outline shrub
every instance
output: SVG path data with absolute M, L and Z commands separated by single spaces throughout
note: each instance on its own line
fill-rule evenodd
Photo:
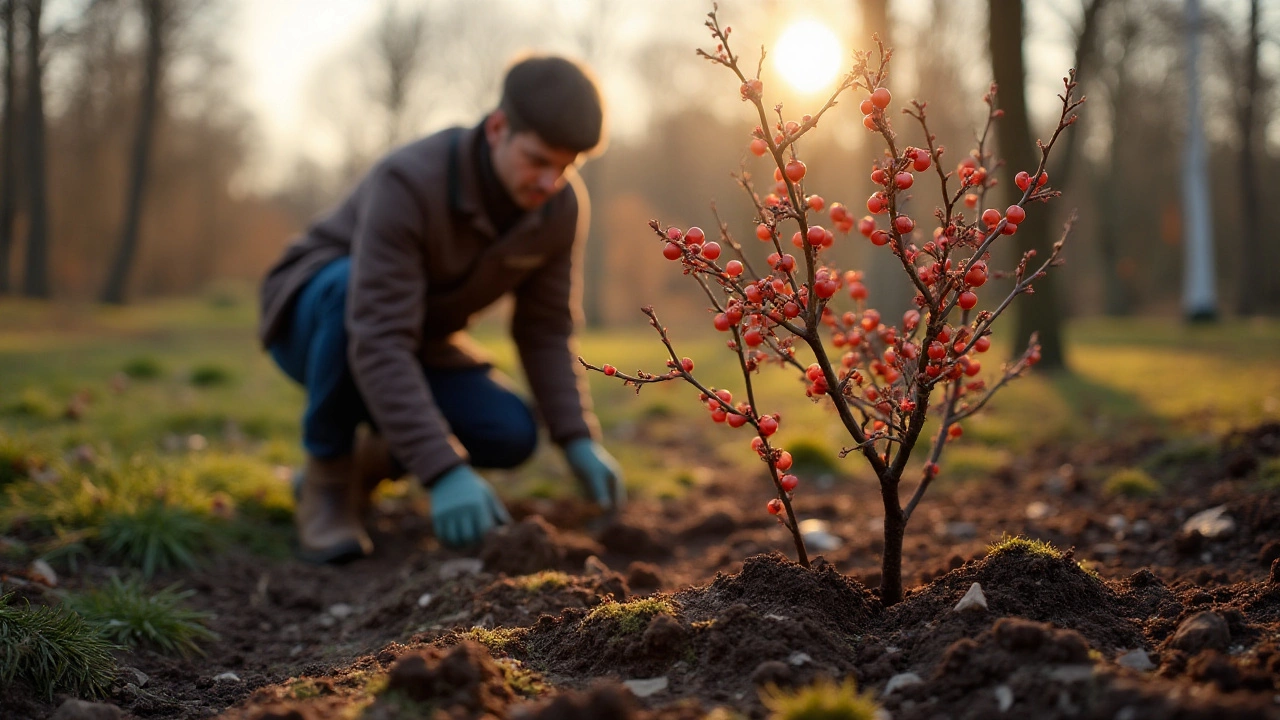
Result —
M 184 601 L 194 593 L 190 590 L 179 590 L 180 584 L 171 585 L 149 595 L 139 579 L 121 580 L 119 576 L 112 576 L 107 586 L 72 597 L 69 604 L 88 621 L 99 626 L 104 637 L 118 644 L 131 648 L 148 647 L 162 652 L 186 656 L 202 652 L 198 643 L 218 639 L 217 635 L 204 625 L 213 616 L 209 613 L 188 609 Z
M 1161 493 L 1161 485 L 1149 474 L 1141 469 L 1133 468 L 1125 468 L 1112 473 L 1105 482 L 1103 489 L 1104 494 L 1110 497 L 1119 496 L 1130 498 L 1142 498 L 1153 497 Z
M 712 421 L 752 431 L 751 448 L 766 466 L 774 497 L 764 506 L 791 533 L 800 565 L 810 564 L 792 501 L 801 479 L 791 470 L 795 456 L 773 443 L 783 418 L 757 405 L 754 374 L 771 363 L 797 373 L 808 396 L 834 410 L 852 442 L 839 455 L 861 455 L 880 482 L 885 514 L 880 596 L 887 605 L 902 600 L 901 548 L 907 523 L 938 471 L 943 447 L 963 434 L 963 422 L 983 408 L 994 394 L 1041 359 L 1040 345 L 1033 334 L 1025 351 L 988 381 L 979 377 L 997 319 L 1059 260 L 1066 232 L 1044 259 L 1027 250 L 1010 270 L 989 268 L 995 242 L 1016 232 L 1033 202 L 1046 202 L 1060 194 L 1048 185 L 1047 160 L 1061 133 L 1075 121 L 1074 73 L 1065 78 L 1058 123 L 1034 168 L 1022 168 L 1010 181 L 1021 193 L 1004 211 L 987 205 L 1001 165 L 989 148 L 991 129 L 1004 112 L 997 107 L 994 85 L 983 99 L 989 111 L 975 147 L 948 173 L 922 103 L 915 100 L 901 110 L 919 129 L 920 147 L 909 146 L 891 121 L 892 95 L 885 85 L 891 53 L 878 43 L 878 63 L 871 53 L 854 52 L 854 66 L 818 111 L 787 121 L 781 105 L 765 106 L 762 81 L 746 74 L 714 9 L 706 22 L 716 48 L 696 53 L 731 72 L 757 123 L 747 148 L 772 164 L 772 185 L 744 171 L 735 177 L 755 207 L 755 235 L 771 251 L 759 273 L 718 214 L 714 238 L 698 227 L 681 228 L 650 221 L 663 255 L 696 279 L 708 298 L 711 321 L 739 362 L 745 394 L 736 400 L 729 389 L 709 387 L 696 377 L 694 359 L 680 356 L 652 306 L 642 308 L 668 353 L 665 372 L 623 373 L 614 365 L 581 364 L 634 387 L 679 380 L 694 386 Z M 865 203 L 870 214 L 858 219 L 843 203 L 829 203 L 816 193 L 796 143 L 815 128 L 846 91 L 864 90 L 861 124 L 883 140 L 888 150 L 869 173 L 876 189 Z M 856 227 L 871 245 L 893 255 L 910 283 L 914 305 L 897 325 L 869 303 L 870 292 L 861 273 L 834 268 L 824 252 Z M 916 464 L 919 479 L 904 506 L 899 490 L 932 408 L 939 421 L 926 457 Z M 916 175 L 939 188 L 942 205 L 931 214 L 919 202 Z M 1008 290 L 982 289 L 991 277 L 1009 277 Z M 934 217 L 931 236 L 917 238 L 915 229 Z M 852 309 L 835 310 L 840 294 L 849 299 Z M 818 223 L 825 212 L 831 228 Z
M 838 684 L 824 677 L 811 685 L 792 690 L 782 690 L 771 684 L 761 693 L 761 699 L 770 712 L 769 720 L 875 720 L 880 717 L 880 709 L 870 693 L 859 693 L 854 680 L 848 679 Z
M 203 388 L 210 388 L 229 384 L 233 379 L 233 375 L 230 370 L 220 365 L 214 364 L 206 364 L 195 367 L 192 371 L 189 378 L 192 385 Z
M 130 360 L 123 366 L 122 371 L 129 377 L 136 380 L 152 380 L 163 376 L 163 367 L 157 358 L 146 356 L 140 356 Z
M 51 700 L 55 692 L 92 697 L 104 695 L 116 675 L 115 661 L 110 652 L 116 647 L 101 636 L 96 628 L 68 608 L 60 606 L 17 607 L 9 604 L 12 594 L 0 595 L 0 684 L 7 688 L 17 681 L 28 683 L 39 693 Z

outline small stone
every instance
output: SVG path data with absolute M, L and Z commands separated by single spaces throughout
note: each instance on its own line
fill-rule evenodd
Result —
M 1034 501 L 1026 506 L 1024 513 L 1028 520 L 1038 521 L 1049 517 L 1054 514 L 1054 510 L 1049 504 L 1042 501 Z
M 344 619 L 350 616 L 354 613 L 354 609 L 351 605 L 344 603 L 336 603 L 328 608 L 328 614 L 339 620 Z
M 144 673 L 139 669 L 131 667 L 127 667 L 123 670 L 130 673 L 134 676 L 136 687 L 145 687 L 149 680 L 149 676 Z
M 208 446 L 208 441 L 203 435 L 197 434 L 191 434 L 186 440 L 187 449 L 193 452 L 199 452 L 205 450 Z
M 752 683 L 758 687 L 762 687 L 772 684 L 778 686 L 791 685 L 793 678 L 793 671 L 787 664 L 776 660 L 761 662 L 753 671 L 751 677 Z
M 977 527 L 975 523 L 966 521 L 953 521 L 945 524 L 943 534 L 948 537 L 955 539 L 972 539 L 976 537 L 977 533 Z
M 995 695 L 999 712 L 1006 712 L 1013 705 L 1014 697 L 1012 690 L 1009 686 L 1002 684 L 994 688 Z
M 299 643 L 291 647 L 288 654 L 292 657 L 295 657 L 303 652 L 305 648 L 303 644 Z
M 812 657 L 806 653 L 798 651 L 791 653 L 788 658 L 788 664 L 799 667 L 813 662 Z
M 817 531 L 806 532 L 801 534 L 806 545 L 814 551 L 823 552 L 830 552 L 838 549 L 843 546 L 845 540 L 835 535 L 827 532 Z
M 96 703 L 74 699 L 69 699 L 60 705 L 49 720 L 116 720 L 124 716 L 123 710 L 113 705 L 104 703 Z
M 609 568 L 600 558 L 595 555 L 589 555 L 584 562 L 584 574 L 590 576 L 602 576 L 609 575 L 611 572 Z
M 626 687 L 638 698 L 645 698 L 666 690 L 669 684 L 669 680 L 665 675 L 657 678 L 624 680 L 622 684 Z
M 35 579 L 51 587 L 57 587 L 58 583 L 58 578 L 56 573 L 47 561 L 40 559 L 36 559 L 29 567 L 29 574 Z
M 791 619 L 787 616 L 773 613 L 771 613 L 764 615 L 765 619 L 776 621 L 787 621 Z
M 1216 539 L 1232 534 L 1235 530 L 1236 524 L 1233 518 L 1226 514 L 1228 507 L 1224 505 L 1220 505 L 1197 513 L 1186 520 L 1182 527 L 1183 532 L 1189 534 L 1194 531 L 1198 531 L 1203 537 L 1210 539 Z
M 478 574 L 483 569 L 483 561 L 478 558 L 458 558 L 444 561 L 438 571 L 440 578 L 445 581 L 451 580 L 459 577 Z
M 336 624 L 336 620 L 332 615 L 324 614 L 317 619 L 318 624 L 325 628 L 331 628 Z
M 969 589 L 953 609 L 957 612 L 973 610 L 988 610 L 987 600 L 979 583 L 974 582 Z
M 215 676 L 213 679 L 216 682 L 242 682 L 239 676 L 233 672 L 228 671 Z
M 1213 649 L 1225 653 L 1230 641 L 1230 631 L 1225 619 L 1213 612 L 1201 612 L 1188 618 L 1181 623 L 1170 641 L 1171 646 L 1193 655 L 1205 649 Z
M 1131 528 L 1131 535 L 1138 538 L 1144 538 L 1149 537 L 1152 531 L 1152 527 L 1150 522 L 1143 519 L 1133 521 Z
M 893 693 L 901 688 L 922 683 L 922 678 L 917 674 L 913 672 L 907 672 L 894 675 L 887 683 L 883 692 L 885 696 Z
M 1094 676 L 1094 669 L 1092 665 L 1076 664 L 1060 665 L 1048 673 L 1048 678 L 1066 683 L 1075 683 L 1087 680 Z
M 1128 522 L 1124 515 L 1114 514 L 1108 517 L 1106 521 L 1106 526 L 1114 533 L 1123 533 L 1128 527 Z
M 1145 650 L 1140 648 L 1128 651 L 1116 658 L 1117 664 L 1127 668 L 1142 672 L 1151 670 L 1156 667 Z
M 1111 543 L 1100 543 L 1093 546 L 1093 554 L 1104 557 L 1111 557 L 1116 555 L 1120 552 L 1120 548 L 1116 545 Z
M 417 602 L 418 607 L 423 608 L 427 607 L 431 602 L 433 598 L 432 593 L 427 592 L 422 594 L 418 597 Z
M 813 532 L 819 532 L 830 533 L 830 525 L 827 521 L 817 518 L 811 518 L 800 521 L 798 528 L 802 534 Z

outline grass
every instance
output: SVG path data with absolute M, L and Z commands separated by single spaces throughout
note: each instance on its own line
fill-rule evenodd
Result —
M 1104 494 L 1111 497 L 1120 496 L 1130 498 L 1145 498 L 1157 496 L 1161 493 L 1162 488 L 1159 482 L 1144 470 L 1137 468 L 1123 468 L 1109 475 L 1103 486 Z
M 67 607 L 30 606 L 18 607 L 10 604 L 11 595 L 0 596 L 0 684 L 6 687 L 20 681 L 28 684 L 49 700 L 56 693 L 65 693 L 80 697 L 97 697 L 105 694 L 116 676 L 116 665 L 111 653 L 116 647 L 101 635 L 97 628 Z
M 154 380 L 160 378 L 164 373 L 163 367 L 159 360 L 151 356 L 140 356 L 130 360 L 123 365 L 122 372 L 127 376 L 135 380 Z
M 813 684 L 792 690 L 782 690 L 773 685 L 767 686 L 761 693 L 761 700 L 769 711 L 769 720 L 874 720 L 879 717 L 880 708 L 870 693 L 859 693 L 854 680 L 847 679 L 838 684 L 827 678 L 821 678 Z
M 1029 555 L 1057 559 L 1062 557 L 1061 553 L 1048 542 L 1018 536 L 1012 537 L 1006 536 L 988 547 L 987 557 L 996 557 L 1006 555 Z
M 88 621 L 99 626 L 103 635 L 113 642 L 134 649 L 143 647 L 184 656 L 203 653 L 199 643 L 218 639 L 217 634 L 205 627 L 212 614 L 186 608 L 186 599 L 194 593 L 190 590 L 180 590 L 180 584 L 171 585 L 153 593 L 147 593 L 145 586 L 139 579 L 121 580 L 117 574 L 102 588 L 71 596 L 68 604 Z
M 653 617 L 659 614 L 676 615 L 676 609 L 673 603 L 666 598 L 655 596 L 622 603 L 609 601 L 596 606 L 584 619 L 584 623 L 603 620 L 617 622 L 620 634 L 632 634 L 642 632 Z

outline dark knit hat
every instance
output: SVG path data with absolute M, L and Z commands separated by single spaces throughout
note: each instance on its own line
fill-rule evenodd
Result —
M 520 60 L 510 67 L 504 79 L 502 97 L 499 106 L 505 113 L 514 132 L 533 131 L 548 145 L 579 152 L 588 152 L 600 144 L 603 132 L 603 107 L 598 87 L 586 68 L 566 58 L 555 56 L 534 56 Z

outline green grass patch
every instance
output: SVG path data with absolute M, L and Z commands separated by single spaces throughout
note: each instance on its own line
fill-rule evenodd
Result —
M 1161 493 L 1162 488 L 1158 481 L 1145 471 L 1138 468 L 1123 468 L 1109 475 L 1103 486 L 1103 493 L 1110 497 L 1145 498 L 1157 496 Z
M 964 444 L 963 439 L 958 443 L 949 443 L 941 455 L 941 477 L 947 479 L 967 480 L 977 478 L 989 478 L 996 470 L 1009 464 L 1011 456 L 1007 450 L 979 444 Z M 921 457 L 928 457 L 922 452 Z
M 195 367 L 190 373 L 189 382 L 194 386 L 202 388 L 210 388 L 229 385 L 234 378 L 233 373 L 224 366 L 217 364 L 203 364 Z
M 621 634 L 631 634 L 644 631 L 652 617 L 661 614 L 676 615 L 676 609 L 673 603 L 664 597 L 656 596 L 621 603 L 609 601 L 596 606 L 586 617 L 584 622 L 607 620 L 617 622 Z
M 131 359 L 123 365 L 122 371 L 127 376 L 135 380 L 154 380 L 160 378 L 164 373 L 164 368 L 160 361 L 152 356 L 140 356 Z
M 28 684 L 49 700 L 58 692 L 80 697 L 97 697 L 105 694 L 116 676 L 116 666 L 111 652 L 116 647 L 99 633 L 98 629 L 67 607 L 26 606 L 18 607 L 10 604 L 10 595 L 0 596 L 0 685 L 8 687 L 19 680 Z
M 801 438 L 787 444 L 783 449 L 791 453 L 793 460 L 793 466 L 788 472 L 796 474 L 801 477 L 812 477 L 825 474 L 839 475 L 841 469 L 837 462 L 837 453 L 827 444 L 811 438 Z
M 44 466 L 47 462 L 36 449 L 28 443 L 0 433 L 0 487 L 30 477 L 32 472 Z
M 112 576 L 106 586 L 70 597 L 69 604 L 87 620 L 99 626 L 103 635 L 113 642 L 131 648 L 150 648 L 164 653 L 182 655 L 203 654 L 199 643 L 218 639 L 217 634 L 207 628 L 206 624 L 213 616 L 209 613 L 193 610 L 186 606 L 186 600 L 195 591 L 181 590 L 179 584 L 170 585 L 154 593 L 149 593 L 140 579 L 121 580 L 119 576 Z
M 761 691 L 761 700 L 769 711 L 769 720 L 874 720 L 879 717 L 880 708 L 871 693 L 859 693 L 854 680 L 847 679 L 838 684 L 827 678 L 822 678 L 813 684 L 796 689 L 782 690 L 771 684 Z
M 107 557 L 141 571 L 148 578 L 161 571 L 195 568 L 198 555 L 210 545 L 211 537 L 207 519 L 188 509 L 157 500 L 145 504 L 132 512 L 112 514 L 103 519 L 97 538 Z
M 17 418 L 41 420 L 56 420 L 60 415 L 58 404 L 44 391 L 36 388 L 26 388 L 13 400 L 3 407 L 3 413 Z
M 995 557 L 1005 555 L 1027 555 L 1058 559 L 1062 557 L 1061 553 L 1048 542 L 1028 538 L 1021 536 L 1006 536 L 988 547 L 987 557 Z

